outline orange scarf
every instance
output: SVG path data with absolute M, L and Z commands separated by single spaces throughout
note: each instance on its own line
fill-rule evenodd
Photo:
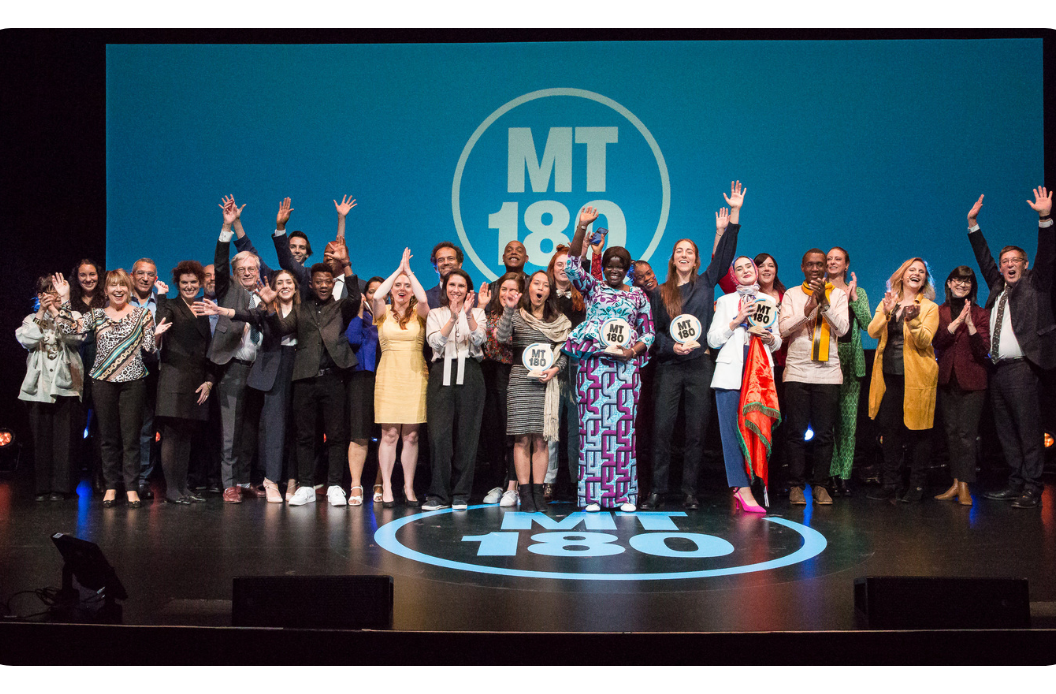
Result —
M 766 488 L 768 480 L 768 460 L 772 444 L 772 429 L 782 422 L 773 374 L 767 355 L 766 347 L 758 336 L 751 336 L 750 343 L 744 369 L 738 409 L 738 438 L 750 478 L 760 477 L 764 485 L 764 503 L 768 503 Z
M 820 314 L 820 309 L 811 322 L 811 337 L 812 341 L 811 360 L 818 362 L 827 362 L 829 357 L 830 333 L 829 325 Z M 831 295 L 834 285 L 826 282 L 824 289 L 826 299 L 831 301 Z M 812 295 L 812 291 L 808 283 L 804 282 L 802 289 L 808 297 Z M 820 330 L 816 329 L 818 323 L 820 323 Z

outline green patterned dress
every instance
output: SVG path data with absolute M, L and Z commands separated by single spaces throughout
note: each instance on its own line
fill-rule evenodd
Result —
M 850 314 L 849 341 L 840 341 L 837 346 L 843 379 L 839 394 L 839 414 L 835 423 L 833 454 L 830 470 L 831 475 L 846 480 L 850 479 L 854 456 L 857 417 L 861 383 L 861 379 L 865 376 L 865 361 L 860 332 L 871 322 L 870 304 L 865 290 L 858 286 L 856 290 L 858 299 L 852 302 L 848 295 Z

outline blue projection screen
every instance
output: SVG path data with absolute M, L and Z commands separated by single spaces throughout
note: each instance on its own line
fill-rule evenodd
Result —
M 690 236 L 707 253 L 714 237 L 714 215 L 734 178 L 747 186 L 739 248 L 745 254 L 770 251 L 780 263 L 780 277 L 789 287 L 801 281 L 800 258 L 808 247 L 847 248 L 860 284 L 878 304 L 887 278 L 906 257 L 924 256 L 940 283 L 954 266 L 975 265 L 965 233 L 967 212 L 979 194 L 987 194 L 980 222 L 994 246 L 1015 243 L 1035 253 L 1037 216 L 1023 201 L 1043 182 L 1042 40 L 1018 40 L 632 42 L 342 45 L 110 45 L 107 49 L 107 267 L 128 267 L 142 255 L 156 260 L 162 280 L 182 258 L 210 262 L 221 223 L 220 197 L 231 193 L 244 208 L 243 224 L 267 263 L 278 266 L 270 237 L 280 199 L 290 196 L 295 210 L 288 228 L 307 232 L 318 260 L 337 227 L 333 201 L 348 193 L 359 201 L 348 217 L 347 240 L 357 274 L 388 276 L 409 245 L 416 272 L 428 287 L 435 282 L 428 256 L 436 241 L 452 239 L 466 250 L 465 267 L 478 282 L 501 274 L 501 248 L 513 238 L 526 244 L 530 267 L 545 265 L 555 243 L 567 242 L 582 205 L 597 205 L 613 242 L 652 263 L 661 282 L 675 241 Z

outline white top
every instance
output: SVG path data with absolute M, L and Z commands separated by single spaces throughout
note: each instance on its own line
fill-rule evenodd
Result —
M 780 336 L 789 343 L 783 378 L 784 382 L 796 382 L 826 384 L 842 384 L 843 379 L 838 350 L 838 337 L 844 335 L 849 328 L 848 300 L 846 292 L 838 287 L 832 290 L 828 308 L 824 311 L 815 308 L 809 316 L 803 313 L 809 297 L 800 285 L 789 289 L 785 292 L 781 304 L 779 323 Z M 812 361 L 813 339 L 822 319 L 830 326 L 828 360 L 824 362 Z
M 1000 360 L 1016 359 L 1023 358 L 1024 354 L 1012 328 L 1011 319 L 1011 297 L 1006 302 L 1002 319 L 999 346 L 998 352 L 990 354 L 992 361 L 996 363 Z M 990 320 L 991 348 L 993 347 L 993 337 L 996 333 L 998 310 L 1002 296 L 1006 294 L 1008 290 L 1007 285 L 1005 290 L 1000 293 L 990 313 Z
M 707 335 L 708 343 L 713 349 L 720 349 L 716 361 L 716 367 L 711 385 L 714 389 L 741 390 L 744 360 L 744 346 L 748 344 L 750 336 L 743 324 L 731 331 L 729 325 L 738 313 L 740 295 L 735 292 L 718 297 L 715 304 L 715 314 Z M 767 357 L 772 370 L 773 366 L 772 352 L 781 348 L 781 338 L 775 329 L 771 328 L 767 330 L 776 337 L 774 345 L 766 347 Z
M 258 349 L 262 341 L 262 334 L 256 327 L 247 322 L 244 326 L 242 340 L 240 345 L 233 355 L 233 358 L 250 362 L 254 361 L 257 355 Z M 256 307 L 260 302 L 259 297 L 255 294 L 250 294 L 250 308 Z
M 451 385 L 451 363 L 457 360 L 457 375 L 456 384 L 461 385 L 463 381 L 465 358 L 470 357 L 480 362 L 483 358 L 482 346 L 486 339 L 486 318 L 483 308 L 471 308 L 477 326 L 476 330 L 471 331 L 465 313 L 460 311 L 459 316 L 448 337 L 443 336 L 441 330 L 451 318 L 451 309 L 445 306 L 430 310 L 426 322 L 426 341 L 433 350 L 432 362 L 445 359 L 443 385 Z

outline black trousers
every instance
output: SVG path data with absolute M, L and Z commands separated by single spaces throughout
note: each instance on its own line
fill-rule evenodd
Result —
M 840 384 L 823 384 L 785 381 L 784 424 L 787 429 L 785 443 L 789 468 L 789 486 L 794 487 L 804 487 L 806 479 L 806 453 L 807 443 L 804 439 L 808 426 L 813 432 L 813 459 L 811 480 L 813 485 L 822 485 L 829 479 L 832 458 L 835 422 L 838 414 Z
M 680 402 L 684 397 L 685 406 L 685 438 L 683 452 L 683 469 L 681 490 L 683 494 L 696 494 L 705 436 L 711 414 L 714 408 L 714 398 L 710 385 L 714 373 L 715 363 L 711 356 L 705 354 L 702 358 L 686 362 L 659 362 L 656 367 L 653 404 L 654 422 L 652 492 L 662 494 L 668 493 L 671 450 L 671 444 Z
M 93 383 L 93 396 L 99 419 L 103 465 L 103 475 L 107 489 L 116 489 L 123 479 L 125 491 L 137 491 L 140 472 L 140 438 L 143 425 L 144 409 L 147 394 L 145 379 L 123 382 L 110 382 L 96 379 Z
M 192 441 L 201 423 L 195 420 L 166 417 L 160 417 L 161 445 L 160 457 L 166 484 L 166 498 L 171 501 L 188 494 L 188 473 Z
M 962 390 L 957 383 L 954 375 L 949 384 L 939 387 L 939 401 L 944 427 L 949 457 L 949 468 L 952 478 L 973 484 L 976 480 L 977 444 L 978 427 L 986 396 L 986 390 L 972 391 Z
M 1009 486 L 1015 489 L 1040 493 L 1042 488 L 1041 476 L 1043 468 L 1043 435 L 1040 413 L 1040 378 L 1032 365 L 1024 359 L 997 364 L 990 381 L 990 388 L 997 431 L 1006 460 L 1010 468 Z
M 507 396 L 511 365 L 486 359 L 479 363 L 485 388 L 483 414 L 483 420 L 480 427 L 480 444 L 484 460 L 488 466 L 488 489 L 499 487 L 505 488 L 508 480 L 516 479 L 512 450 L 511 438 L 506 435 L 507 427 Z
M 34 446 L 35 488 L 37 494 L 52 492 L 68 494 L 73 492 L 76 480 L 70 454 L 76 450 L 77 437 L 76 416 L 79 404 L 77 396 L 56 396 L 56 403 L 28 402 L 29 420 Z
M 884 374 L 885 390 L 877 416 L 882 438 L 883 465 L 882 476 L 882 484 L 885 489 L 896 489 L 900 482 L 903 446 L 910 461 L 910 487 L 923 487 L 926 480 L 926 467 L 931 451 L 931 429 L 921 430 L 909 430 L 904 423 L 904 409 L 905 387 L 904 377 Z
M 95 412 L 92 396 L 92 378 L 84 378 L 82 397 L 75 405 L 73 428 L 77 433 L 73 455 L 75 459 L 72 470 L 75 479 L 82 463 L 87 470 L 89 479 L 93 484 L 98 480 L 102 480 L 101 438 L 99 431 L 98 417 Z M 87 428 L 89 435 L 85 438 L 83 433 Z
M 292 385 L 292 396 L 296 433 L 298 469 L 298 481 L 300 486 L 314 486 L 315 456 L 315 436 L 317 425 L 321 422 L 325 437 L 328 462 L 327 477 L 327 486 L 338 486 L 342 484 L 348 446 L 348 419 L 346 415 L 347 397 L 347 375 L 336 370 L 319 377 L 295 381 Z
M 214 392 L 207 401 L 209 416 L 208 421 L 202 423 L 198 433 L 192 440 L 189 477 L 193 486 L 221 486 L 220 464 L 221 458 L 221 442 L 222 438 L 220 409 L 218 397 Z
M 469 497 L 472 491 L 474 465 L 485 398 L 484 378 L 480 365 L 475 359 L 465 358 L 463 385 L 456 385 L 457 362 L 451 365 L 451 385 L 443 386 L 444 361 L 440 360 L 431 365 L 427 393 L 427 412 L 432 475 L 428 495 L 449 505 L 454 497 Z

